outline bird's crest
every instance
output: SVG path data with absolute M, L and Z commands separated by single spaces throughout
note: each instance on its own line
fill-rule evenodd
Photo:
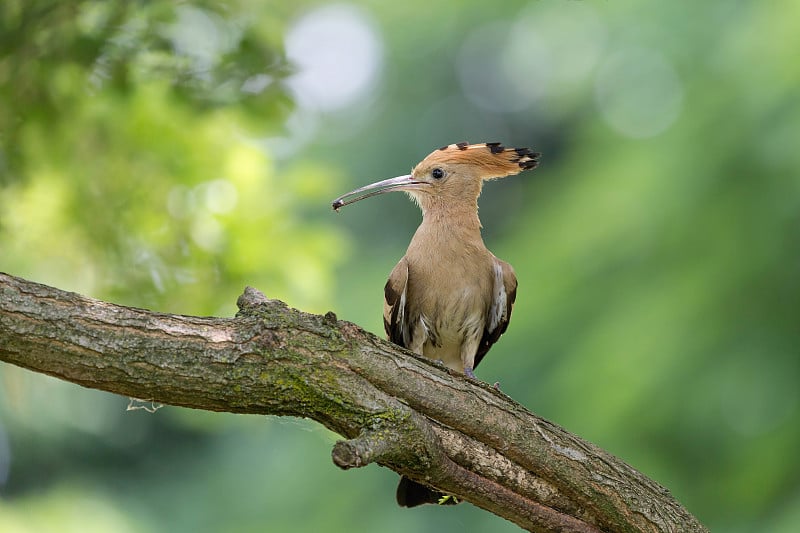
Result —
M 483 179 L 491 179 L 504 177 L 517 174 L 523 171 L 534 169 L 538 165 L 540 154 L 527 148 L 507 148 L 496 142 L 473 144 L 461 142 L 442 147 L 428 155 L 418 166 L 428 167 L 438 163 L 465 164 L 480 168 Z

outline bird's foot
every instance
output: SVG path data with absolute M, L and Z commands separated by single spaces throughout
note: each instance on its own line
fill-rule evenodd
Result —
M 468 377 L 472 379 L 477 379 L 472 368 L 465 368 L 464 370 L 464 374 Z

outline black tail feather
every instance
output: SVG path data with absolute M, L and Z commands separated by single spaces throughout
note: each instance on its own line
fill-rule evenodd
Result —
M 397 502 L 400 506 L 409 508 L 425 504 L 438 504 L 441 502 L 446 505 L 450 505 L 458 503 L 455 498 L 448 498 L 442 502 L 442 498 L 448 495 L 441 492 L 437 491 L 403 476 L 398 484 L 396 495 Z

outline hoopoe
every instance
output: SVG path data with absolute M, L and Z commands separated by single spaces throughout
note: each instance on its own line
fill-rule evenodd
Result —
M 363 199 L 390 191 L 405 191 L 421 207 L 423 218 L 404 256 L 392 270 L 384 290 L 384 326 L 389 340 L 425 357 L 441 361 L 449 367 L 475 379 L 474 370 L 491 347 L 507 329 L 516 295 L 517 282 L 513 267 L 490 253 L 482 240 L 477 201 L 484 181 L 514 175 L 537 167 L 540 154 L 525 148 L 506 148 L 498 143 L 469 144 L 465 142 L 445 146 L 431 153 L 413 168 L 410 174 L 380 181 L 352 191 L 333 201 L 334 210 Z M 442 493 L 403 477 L 397 491 L 398 504 L 409 507 L 441 501 Z

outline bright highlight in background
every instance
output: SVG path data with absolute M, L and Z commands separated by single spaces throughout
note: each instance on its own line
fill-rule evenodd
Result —
M 351 105 L 370 92 L 376 83 L 382 60 L 382 45 L 372 23 L 361 9 L 346 5 L 331 5 L 311 12 L 298 20 L 288 31 L 286 39 L 286 51 L 289 59 L 297 69 L 297 73 L 287 81 L 299 105 L 308 109 L 323 111 L 334 111 Z

